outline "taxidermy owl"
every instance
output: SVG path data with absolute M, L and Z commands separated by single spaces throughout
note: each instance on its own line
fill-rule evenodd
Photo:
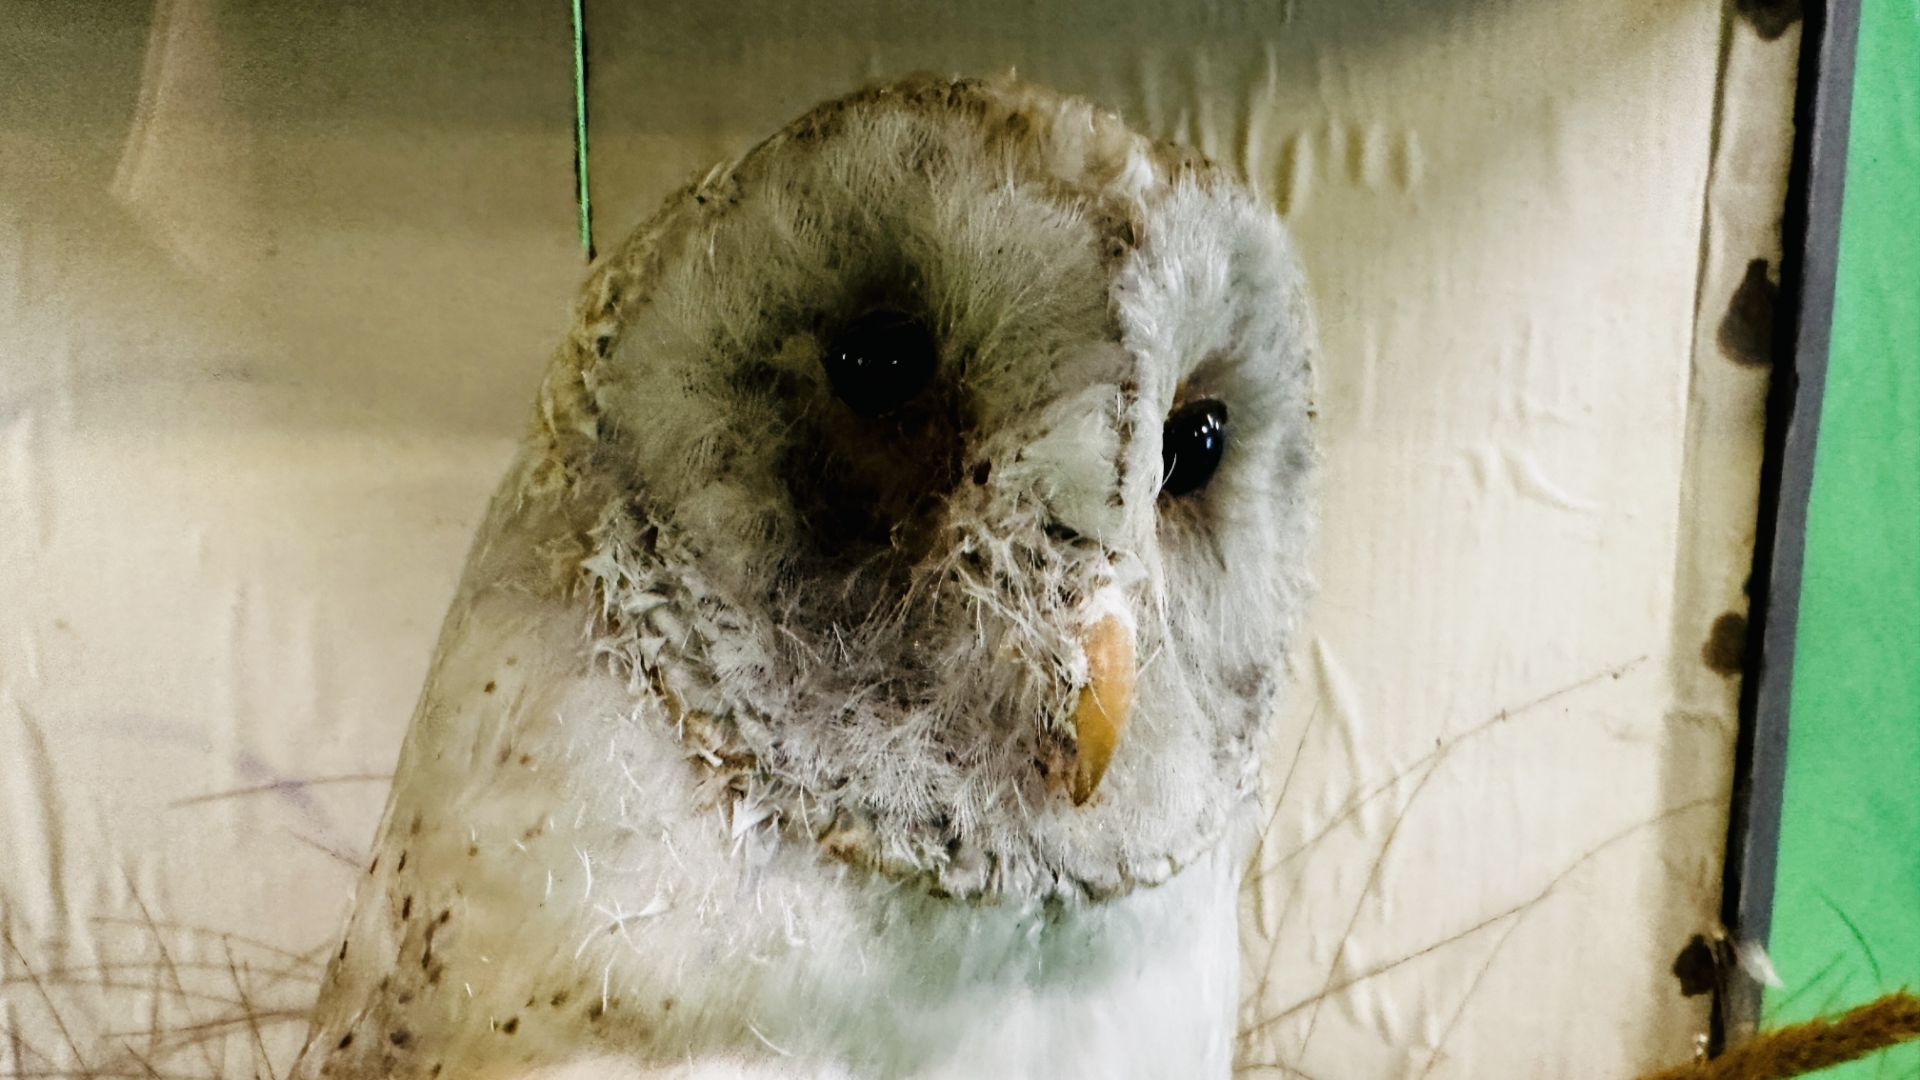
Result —
M 400 758 L 376 847 L 321 992 L 296 1077 L 985 1076 L 1225 1076 L 1238 991 L 1236 902 L 1264 721 L 1273 709 L 1284 644 L 1305 594 L 1311 326 L 1302 278 L 1279 221 L 1231 178 L 1190 151 L 1142 137 L 1092 106 L 1021 82 L 918 79 L 878 86 L 821 106 L 681 191 L 597 266 L 541 389 L 531 429 L 478 534 Z

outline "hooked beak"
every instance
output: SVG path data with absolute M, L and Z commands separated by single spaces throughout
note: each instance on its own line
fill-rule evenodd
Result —
M 1085 805 L 1098 787 L 1127 724 L 1132 710 L 1137 670 L 1132 620 L 1110 612 L 1091 624 L 1081 637 L 1089 671 L 1072 713 L 1077 746 L 1068 783 L 1068 792 L 1075 806 Z

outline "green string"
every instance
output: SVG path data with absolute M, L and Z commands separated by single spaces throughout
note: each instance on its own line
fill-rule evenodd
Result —
M 571 0 L 572 11 L 575 118 L 574 136 L 576 156 L 578 223 L 581 246 L 589 262 L 595 257 L 592 234 L 587 147 L 587 103 L 585 85 L 585 61 L 583 0 Z

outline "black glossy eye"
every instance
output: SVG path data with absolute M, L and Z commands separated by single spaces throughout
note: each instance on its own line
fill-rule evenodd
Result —
M 938 355 L 931 333 L 921 321 L 896 310 L 872 310 L 843 327 L 827 346 L 822 359 L 835 394 L 856 413 L 864 417 L 876 417 L 891 412 L 914 398 L 931 380 Z
M 1162 454 L 1163 492 L 1175 496 L 1190 494 L 1204 487 L 1212 477 L 1223 455 L 1226 438 L 1227 409 L 1223 402 L 1209 399 L 1190 403 L 1179 408 L 1166 421 L 1163 431 Z

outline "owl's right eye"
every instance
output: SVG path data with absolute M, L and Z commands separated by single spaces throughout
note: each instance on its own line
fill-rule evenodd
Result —
M 1175 496 L 1189 495 L 1204 488 L 1215 472 L 1225 451 L 1227 410 L 1223 401 L 1204 399 L 1184 406 L 1174 411 L 1164 425 L 1162 448 L 1163 492 Z
M 868 312 L 844 326 L 827 345 L 822 360 L 835 394 L 855 413 L 868 418 L 889 414 L 917 396 L 932 379 L 938 353 L 931 333 L 922 321 L 900 311 L 884 309 Z

